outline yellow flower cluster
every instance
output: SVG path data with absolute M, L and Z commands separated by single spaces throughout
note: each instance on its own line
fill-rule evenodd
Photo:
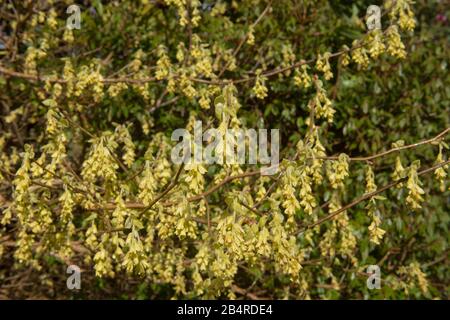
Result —
M 68 42 L 66 43 L 71 44 L 73 43 L 75 39 L 74 40 L 73 30 L 66 28 L 63 34 L 63 41 Z
M 140 49 L 134 54 L 133 60 L 131 61 L 129 66 L 132 71 L 134 72 L 138 72 L 142 65 L 142 60 L 144 57 L 145 56 L 143 51 L 144 50 Z
M 323 88 L 323 84 L 321 80 L 317 80 L 313 83 L 315 83 L 316 89 L 316 95 L 309 101 L 308 106 L 310 109 L 314 108 L 315 112 L 315 116 L 317 119 L 324 118 L 330 123 L 334 122 L 333 121 L 335 111 L 332 107 L 332 101 L 327 97 L 325 89 Z
M 347 66 L 350 62 L 350 57 L 348 53 L 349 49 L 347 45 L 344 45 L 342 50 L 344 51 L 344 52 L 341 57 L 340 60 L 342 66 Z
M 390 19 L 394 21 L 397 20 L 400 27 L 404 30 L 413 31 L 415 27 L 416 23 L 414 18 L 414 14 L 411 8 L 412 0 L 389 0 L 384 3 L 386 9 L 389 10 L 389 15 Z
M 353 229 L 349 223 L 349 219 L 346 211 L 344 211 L 331 222 L 331 226 L 324 234 L 322 239 L 319 244 L 320 251 L 323 256 L 327 256 L 334 260 L 334 263 L 340 264 L 339 259 L 336 255 L 337 252 L 343 259 L 348 259 L 354 265 L 357 261 L 354 255 L 354 250 L 356 247 L 356 238 L 353 233 Z M 331 213 L 341 209 L 340 193 L 342 193 L 335 189 L 332 193 L 328 210 Z
M 185 0 L 164 0 L 167 5 L 172 5 L 176 7 L 180 18 L 179 24 L 183 27 L 187 26 L 190 22 L 194 27 L 198 26 L 201 19 L 200 12 L 198 8 L 201 4 L 199 0 L 190 0 L 189 2 Z
M 192 76 L 196 76 L 200 75 L 204 77 L 214 77 L 213 70 L 211 54 L 211 50 L 209 50 L 205 44 L 202 44 L 200 38 L 195 34 L 192 38 L 192 43 L 193 43 L 191 51 L 191 55 L 195 61 L 194 68 Z
M 189 78 L 184 72 L 180 77 L 179 82 L 179 84 L 181 88 L 182 93 L 189 99 L 193 99 L 197 96 L 197 92 L 192 82 Z
M 344 187 L 344 182 L 345 178 L 349 175 L 349 164 L 348 166 L 349 157 L 345 154 L 339 154 L 338 160 L 328 161 L 326 162 L 327 166 L 327 175 L 332 187 L 335 189 Z
M 395 163 L 395 167 L 394 171 L 391 175 L 391 176 L 395 182 L 401 179 L 406 177 L 407 173 L 407 172 L 403 166 L 401 160 L 399 156 L 397 156 L 396 159 Z M 398 188 L 402 187 L 403 183 L 399 183 L 397 186 Z
M 368 214 L 369 216 L 372 220 L 368 228 L 369 231 L 370 241 L 378 245 L 380 244 L 380 240 L 382 239 L 386 231 L 381 228 L 380 229 L 381 222 L 380 213 L 378 209 L 376 207 L 376 203 L 375 199 L 372 198 L 369 202 L 369 203 L 366 207 L 368 210 Z
M 299 272 L 302 268 L 301 263 L 304 259 L 303 254 L 296 244 L 296 240 L 294 236 L 289 236 L 286 231 L 285 227 L 283 225 L 283 216 L 278 213 L 274 213 L 272 221 L 269 223 L 271 234 L 273 253 L 276 271 L 290 276 L 292 281 L 297 281 L 299 276 Z
M 94 267 L 95 273 L 97 277 L 103 277 L 107 276 L 110 277 L 114 277 L 115 274 L 113 270 L 112 260 L 110 255 L 106 248 L 110 240 L 109 234 L 103 234 L 100 244 L 95 248 L 96 252 L 93 259 L 94 263 Z
M 434 171 L 436 177 L 440 183 L 440 188 L 441 192 L 445 192 L 445 179 L 447 175 L 446 169 L 447 170 L 449 166 L 445 164 L 445 166 L 439 168 Z M 438 164 L 443 162 L 444 160 L 442 151 L 445 146 L 444 143 L 440 143 L 439 146 L 439 152 L 435 163 Z
M 135 273 L 139 275 L 144 276 L 147 270 L 150 266 L 146 255 L 144 249 L 142 242 L 137 231 L 134 230 L 128 234 L 126 241 L 127 252 L 126 253 L 122 264 L 125 269 L 128 273 Z
M 371 193 L 375 191 L 376 191 L 377 187 L 375 183 L 374 174 L 371 166 L 369 164 L 366 168 L 366 193 Z
M 91 87 L 93 95 L 94 101 L 98 102 L 102 100 L 103 96 L 103 87 L 104 89 L 103 77 L 99 71 L 100 65 L 96 66 L 93 62 L 89 67 L 87 66 L 82 66 L 78 74 L 77 80 L 75 84 L 74 96 L 78 97 L 85 93 L 85 88 Z
M 300 72 L 297 68 L 295 71 L 294 81 L 295 85 L 296 85 L 301 88 L 306 88 L 310 87 L 312 83 L 312 79 L 308 73 L 309 65 L 308 65 L 302 61 L 304 64 L 302 64 L 301 68 L 300 66 L 301 70 Z
M 139 191 L 138 198 L 144 203 L 147 207 L 154 198 L 156 187 L 156 183 L 151 164 L 150 160 L 146 160 L 145 163 L 145 168 L 139 183 Z
M 282 178 L 282 206 L 285 210 L 285 212 L 288 217 L 288 224 L 294 224 L 294 218 L 296 211 L 300 208 L 300 204 L 296 196 L 296 189 L 298 182 L 298 176 L 296 168 L 293 164 L 288 164 L 286 168 L 285 172 Z
M 360 68 L 365 69 L 368 67 L 369 63 L 369 58 L 367 54 L 367 49 L 363 47 L 358 46 L 359 44 L 357 40 L 356 39 L 353 43 L 354 50 L 353 50 L 351 55 L 353 60 Z
M 203 90 L 200 91 L 200 95 L 199 104 L 202 109 L 206 109 L 205 110 L 210 108 L 211 101 L 208 90 L 203 89 Z
M 156 71 L 155 75 L 156 79 L 161 80 L 165 78 L 170 74 L 171 64 L 169 57 L 167 55 L 166 50 L 163 46 L 159 46 L 158 49 L 158 56 L 159 58 L 156 64 Z
M 371 223 L 368 228 L 369 230 L 370 241 L 378 245 L 380 244 L 380 241 L 383 237 L 386 231 L 380 228 L 381 222 L 380 213 L 376 206 L 376 199 L 382 200 L 383 198 L 379 196 L 375 196 L 370 199 L 368 204 L 366 207 L 368 210 L 368 216 L 372 219 Z M 377 187 L 375 183 L 374 174 L 372 169 L 370 165 L 366 169 L 366 193 L 371 193 L 377 190 Z
M 246 43 L 251 46 L 255 44 L 254 28 L 252 27 L 250 27 L 247 34 L 247 38 Z
M 124 144 L 122 158 L 124 162 L 129 168 L 131 167 L 135 160 L 135 146 L 133 142 L 129 131 L 127 127 L 123 125 L 119 125 L 116 127 L 115 134 L 118 142 L 120 142 Z
M 114 135 L 106 133 L 102 137 L 91 140 L 93 144 L 92 146 L 87 159 L 83 162 L 81 176 L 88 182 L 94 183 L 97 178 L 102 178 L 108 181 L 112 182 L 117 180 L 117 174 L 116 172 L 119 166 L 115 161 L 111 153 L 117 148 L 117 144 L 114 140 Z
M 384 43 L 383 42 L 382 35 L 382 31 L 378 29 L 375 29 L 370 32 L 368 36 L 369 52 L 371 58 L 375 59 L 381 54 L 385 51 L 386 47 Z
M 25 57 L 24 68 L 26 72 L 32 74 L 36 74 L 37 72 L 36 67 L 37 69 L 37 63 L 39 59 L 44 59 L 47 55 L 46 50 L 48 49 L 48 45 L 46 41 L 44 39 L 39 47 L 41 48 L 37 48 L 32 46 L 28 47 L 27 52 L 26 50 Z
M 307 214 L 312 215 L 313 211 L 313 210 L 317 205 L 316 199 L 313 195 L 312 190 L 312 186 L 311 188 L 312 183 L 311 179 L 307 173 L 305 169 L 300 172 L 300 192 L 299 190 L 300 204 L 304 210 Z
M 118 83 L 110 85 L 107 91 L 110 97 L 114 98 L 115 97 L 123 91 L 127 89 L 128 87 L 127 83 L 119 82 Z
M 292 66 L 296 61 L 296 57 L 293 51 L 291 44 L 283 44 L 283 45 L 281 49 L 282 59 L 280 67 L 283 68 L 287 68 L 287 69 L 283 74 L 287 76 L 291 75 L 291 70 L 290 66 Z
M 56 30 L 57 28 L 58 23 L 56 17 L 57 19 L 57 13 L 54 8 L 52 8 L 48 11 L 48 15 L 47 20 L 46 22 L 50 29 L 52 30 Z
M 399 277 L 406 279 L 403 281 L 395 283 L 395 289 L 403 289 L 406 294 L 409 294 L 410 290 L 418 286 L 422 293 L 427 294 L 429 291 L 428 286 L 428 282 L 425 273 L 421 270 L 420 265 L 417 261 L 412 261 L 409 265 L 405 266 L 401 266 L 398 271 Z

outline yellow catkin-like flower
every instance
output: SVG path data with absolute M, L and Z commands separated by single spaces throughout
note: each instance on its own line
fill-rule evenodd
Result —
M 313 211 L 313 210 L 317 205 L 316 199 L 313 195 L 312 190 L 312 181 L 310 177 L 306 174 L 306 171 L 302 171 L 300 175 L 300 192 L 299 190 L 300 204 L 304 210 L 307 214 L 312 215 Z
M 116 139 L 124 144 L 122 158 L 126 166 L 130 168 L 134 162 L 135 158 L 135 146 L 132 140 L 131 135 L 127 127 L 122 125 L 118 125 L 116 129 L 115 134 L 118 139 Z
M 399 26 L 404 30 L 413 31 L 416 25 L 416 22 L 414 18 L 414 14 L 410 8 L 408 6 L 408 9 L 404 11 L 401 11 L 398 23 L 399 23 Z
M 128 249 L 124 257 L 122 265 L 128 273 L 135 273 L 141 276 L 145 275 L 146 271 L 150 266 L 145 254 L 144 248 L 141 240 L 137 231 L 134 230 L 128 234 L 126 241 L 126 245 Z
M 142 66 L 142 60 L 144 57 L 144 53 L 142 49 L 139 49 L 134 55 L 133 59 L 130 63 L 129 68 L 134 72 L 138 72 Z
M 63 40 L 69 44 L 71 44 L 73 43 L 75 39 L 73 34 L 73 30 L 66 28 L 63 34 Z
M 349 170 L 348 160 L 349 162 L 349 157 L 343 153 L 339 155 L 338 160 L 330 161 L 332 162 L 327 162 L 327 175 L 332 187 L 335 189 L 342 187 L 344 187 L 344 181 L 346 177 L 347 177 L 349 173 L 348 168 Z
M 368 39 L 369 53 L 371 57 L 371 58 L 375 59 L 381 54 L 385 51 L 386 47 L 383 41 L 382 35 L 382 31 L 378 29 L 375 29 L 368 34 Z
M 421 270 L 420 265 L 417 261 L 413 261 L 415 262 L 410 263 L 410 268 L 412 275 L 416 277 L 418 285 L 420 289 L 424 294 L 428 293 L 428 282 L 426 278 L 426 274 Z
M 385 229 L 384 231 L 380 226 L 381 226 L 381 220 L 380 213 L 376 206 L 376 201 L 372 198 L 366 207 L 368 210 L 368 214 L 369 216 L 372 220 L 368 228 L 369 231 L 370 241 L 375 244 L 379 245 L 380 241 L 383 237 L 385 233 Z
M 175 230 L 175 234 L 182 239 L 187 237 L 194 239 L 197 237 L 197 226 L 196 222 L 191 219 L 194 215 L 192 205 L 187 201 L 185 197 L 175 208 L 173 213 L 174 217 Z
M 368 216 L 372 219 L 371 223 L 368 228 L 369 231 L 370 241 L 378 245 L 380 244 L 380 241 L 383 237 L 386 231 L 380 228 L 381 222 L 380 211 L 377 209 L 375 196 L 369 200 L 369 204 L 365 207 L 368 209 Z M 372 168 L 369 164 L 366 169 L 366 188 L 365 193 L 371 193 L 376 191 L 377 187 L 375 183 L 375 177 Z
M 283 196 L 282 206 L 285 210 L 285 212 L 288 217 L 288 223 L 294 223 L 294 218 L 296 211 L 300 208 L 300 204 L 296 196 L 296 189 L 298 181 L 298 175 L 296 170 L 293 164 L 288 164 L 285 173 L 282 178 L 282 187 L 281 192 Z
M 180 78 L 179 83 L 183 94 L 189 99 L 194 99 L 197 95 L 198 94 L 194 86 L 193 87 L 193 83 L 186 74 L 184 74 L 180 76 Z
M 340 61 L 342 66 L 347 66 L 350 62 L 349 50 L 348 46 L 344 45 L 343 48 L 344 53 L 342 55 Z
M 191 51 L 191 54 L 195 61 L 194 71 L 193 75 L 201 75 L 205 77 L 214 77 L 213 70 L 213 64 L 211 55 L 211 51 L 204 46 L 206 45 L 201 44 L 200 39 L 193 36 L 193 41 L 194 45 Z
M 65 92 L 67 97 L 71 97 L 73 93 L 74 87 L 75 75 L 75 71 L 73 67 L 72 63 L 69 58 L 65 58 L 64 61 L 64 66 L 63 70 L 62 77 L 66 82 L 65 87 Z
M 47 24 L 51 30 L 56 30 L 57 28 L 58 23 L 57 22 L 57 14 L 55 10 L 53 8 L 48 11 Z
M 288 77 L 291 73 L 291 68 L 289 68 L 291 66 L 296 62 L 296 57 L 290 44 L 283 44 L 281 51 L 282 57 L 281 68 L 288 68 L 283 74 L 287 75 Z
M 225 2 L 217 2 L 212 9 L 210 15 L 213 17 L 217 17 L 225 14 L 225 13 L 227 9 L 227 3 Z
M 325 149 L 323 145 L 321 143 L 319 137 L 318 130 L 315 130 L 315 138 L 314 140 L 312 149 L 313 157 L 312 163 L 310 167 L 310 171 L 314 182 L 316 185 L 320 185 L 322 183 L 323 179 L 323 175 L 322 170 L 324 162 L 324 160 L 318 158 L 322 158 L 326 156 Z
M 176 58 L 180 63 L 184 61 L 185 57 L 185 54 L 186 48 L 183 42 L 180 42 L 177 47 Z
M 405 280 L 397 284 L 397 286 L 404 290 L 406 294 L 409 294 L 410 290 L 416 287 L 418 287 L 423 294 L 428 294 L 429 291 L 428 286 L 428 282 L 425 273 L 421 269 L 420 265 L 417 261 L 413 261 L 407 266 L 401 266 L 398 270 L 399 276 Z
M 369 58 L 367 54 L 367 49 L 363 47 L 360 47 L 358 41 L 355 40 L 353 43 L 353 47 L 355 48 L 352 52 L 352 57 L 353 61 L 357 64 L 359 68 L 364 69 L 368 68 L 369 62 Z
M 232 52 L 228 50 L 229 51 L 224 52 L 222 57 L 224 61 L 228 71 L 232 71 L 236 70 L 237 67 L 236 62 L 236 58 L 232 53 Z M 219 59 L 215 59 L 217 60 L 217 63 L 215 63 L 215 70 L 220 68 L 219 63 L 218 65 Z
M 377 190 L 377 187 L 375 183 L 374 174 L 371 166 L 369 165 L 368 164 L 366 171 L 366 188 L 365 192 L 367 193 L 371 193 Z
M 100 66 L 97 62 L 93 62 L 88 66 L 82 66 L 78 74 L 77 80 L 74 86 L 74 96 L 78 97 L 83 95 L 82 94 L 86 92 L 86 88 L 91 88 L 93 97 L 95 102 L 101 101 L 103 97 L 103 89 L 104 85 L 103 80 L 103 76 L 101 75 L 99 70 Z
M 211 100 L 209 94 L 207 90 L 202 90 L 200 94 L 199 104 L 203 110 L 204 108 L 205 110 L 210 108 Z
M 397 58 L 402 59 L 406 57 L 406 53 L 404 44 L 402 43 L 400 35 L 398 31 L 398 26 L 394 25 L 389 27 L 389 28 L 386 32 L 386 37 L 387 37 L 386 41 L 387 51 L 390 55 Z
M 114 277 L 115 274 L 113 270 L 112 261 L 110 253 L 106 249 L 110 241 L 109 234 L 105 232 L 102 236 L 101 241 L 97 249 L 93 259 L 94 263 L 94 267 L 95 273 L 97 277 L 103 277 L 107 276 L 110 277 Z
M 297 68 L 295 71 L 294 81 L 295 85 L 296 85 L 301 88 L 308 88 L 312 85 L 312 81 L 311 77 L 308 73 L 309 66 L 303 61 L 301 62 L 303 63 L 299 71 Z
M 123 91 L 127 89 L 128 87 L 126 83 L 120 82 L 115 84 L 110 85 L 107 91 L 110 96 L 110 97 L 114 98 L 115 97 Z
M 394 171 L 391 175 L 392 179 L 395 181 L 397 181 L 405 177 L 406 177 L 406 171 L 402 164 L 400 157 L 401 156 L 397 156 L 396 159 L 395 163 L 395 167 Z M 403 182 L 397 185 L 397 188 L 399 188 L 403 186 Z
M 269 224 L 272 242 L 272 250 L 274 258 L 275 266 L 276 271 L 282 273 L 289 275 L 292 281 L 298 280 L 299 272 L 302 268 L 301 263 L 303 259 L 302 253 L 296 244 L 296 240 L 294 236 L 289 236 L 283 224 L 283 216 L 277 212 Z
M 414 14 L 411 8 L 411 4 L 413 4 L 413 0 L 387 0 L 384 4 L 385 8 L 389 11 L 389 16 L 392 22 L 397 22 L 401 29 L 409 31 L 413 31 L 415 27 L 416 23 L 414 18 Z
M 179 23 L 182 27 L 186 26 L 190 23 L 194 27 L 198 26 L 201 19 L 200 12 L 198 8 L 201 6 L 201 2 L 198 0 L 191 0 L 188 2 L 185 0 L 163 0 L 167 5 L 171 5 L 177 8 L 177 11 L 180 18 Z M 189 3 L 189 8 L 188 6 Z
M 200 164 L 186 164 L 185 168 L 187 172 L 187 176 L 183 179 L 187 184 L 188 185 L 191 192 L 195 195 L 199 194 L 199 193 L 203 192 L 204 188 L 204 185 L 205 181 L 203 176 L 207 171 L 204 165 Z
M 155 194 L 156 187 L 156 183 L 150 161 L 146 160 L 145 164 L 145 168 L 141 179 L 139 183 L 139 193 L 138 197 L 147 207 L 153 199 Z
M 244 231 L 242 225 L 242 220 L 236 220 L 235 214 L 224 218 L 219 221 L 216 229 L 217 231 L 217 243 L 228 249 L 230 251 L 238 258 L 236 259 L 241 259 L 245 248 L 244 239 Z
M 316 119 L 325 118 L 330 123 L 334 122 L 333 121 L 335 110 L 333 109 L 331 100 L 327 97 L 325 89 L 323 88 L 323 84 L 321 80 L 315 80 L 316 91 L 316 95 L 310 100 L 308 104 L 308 108 L 310 109 L 314 108 L 315 112 L 314 112 Z
M 266 98 L 268 94 L 268 90 L 266 86 L 265 87 L 265 82 L 266 78 L 258 75 L 256 79 L 255 85 L 252 90 L 255 95 L 258 99 L 262 99 Z
M 252 27 L 250 27 L 247 34 L 247 38 L 246 42 L 248 45 L 253 46 L 255 43 L 254 28 Z
M 169 75 L 171 67 L 171 63 L 169 58 L 167 55 L 166 50 L 163 46 L 159 46 L 161 47 L 158 47 L 158 58 L 159 58 L 156 65 L 156 70 L 155 77 L 159 80 L 161 80 L 165 78 Z
M 105 135 L 101 137 L 93 140 L 93 144 L 86 160 L 83 162 L 81 175 L 83 179 L 89 182 L 95 182 L 97 178 L 102 178 L 108 181 L 113 182 L 117 180 L 117 170 L 119 166 L 115 161 L 111 153 L 117 148 L 117 144 L 114 140 L 114 135 Z
M 408 179 L 406 185 L 408 189 L 408 195 L 406 199 L 407 204 L 414 210 L 422 207 L 420 203 L 424 200 L 422 196 L 425 192 L 421 187 L 421 183 L 418 176 L 417 171 L 420 165 L 420 161 L 413 162 L 408 170 Z
M 115 201 L 116 207 L 112 214 L 111 224 L 113 228 L 119 229 L 124 227 L 125 220 L 128 216 L 127 210 L 121 193 L 116 197 Z
M 98 245 L 97 233 L 98 231 L 95 221 L 92 221 L 90 225 L 85 234 L 86 238 L 85 242 L 87 247 L 93 249 L 91 250 L 96 250 L 96 249 Z
M 28 48 L 25 54 L 25 58 L 24 67 L 26 72 L 31 74 L 35 74 L 37 73 L 36 69 L 38 60 L 43 58 L 47 55 L 45 51 L 46 50 L 42 48 L 43 46 L 41 43 L 41 48 L 29 47 Z

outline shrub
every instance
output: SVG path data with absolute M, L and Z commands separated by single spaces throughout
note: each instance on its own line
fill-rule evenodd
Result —
M 269 298 L 273 299 L 340 298 L 446 298 L 448 294 L 448 234 L 450 201 L 446 136 L 450 133 L 448 22 L 448 8 L 438 1 L 389 0 L 381 4 L 381 28 L 367 29 L 369 1 L 250 0 L 234 1 L 165 0 L 79 1 L 81 16 L 80 28 L 70 28 L 77 10 L 66 11 L 72 1 L 4 1 L 0 1 L 0 207 L 0 294 L 9 297 L 43 296 L 57 298 Z M 275 175 L 261 175 L 261 164 L 231 163 L 173 163 L 171 154 L 176 142 L 170 138 L 174 130 L 183 128 L 192 133 L 197 121 L 224 134 L 227 129 L 280 129 L 280 166 Z M 77 265 L 83 270 L 81 291 L 66 289 L 66 265 Z M 381 289 L 372 291 L 367 284 L 369 265 L 381 268 Z

